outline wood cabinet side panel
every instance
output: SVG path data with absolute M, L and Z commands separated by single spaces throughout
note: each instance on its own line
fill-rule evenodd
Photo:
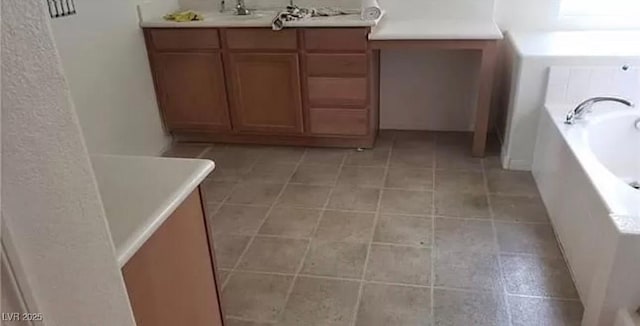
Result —
M 219 326 L 223 325 L 220 303 L 218 299 L 212 261 L 199 191 L 194 191 L 147 241 L 122 269 L 125 282 L 136 322 L 138 326 L 165 326 L 182 325 L 205 326 Z

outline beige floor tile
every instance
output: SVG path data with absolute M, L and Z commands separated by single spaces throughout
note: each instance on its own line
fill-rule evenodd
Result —
M 349 152 L 345 164 L 349 166 L 363 166 L 380 167 L 384 167 L 387 163 L 389 156 L 390 152 L 391 151 L 387 148 L 376 147 L 372 149 L 366 149 L 363 151 L 353 151 Z
M 326 241 L 368 242 L 370 242 L 373 227 L 375 214 L 371 213 L 350 212 L 326 210 L 323 214 L 314 237 L 319 240 Z
M 320 216 L 321 210 L 317 209 L 309 209 L 290 207 L 275 207 L 269 214 L 269 215 L 260 229 L 259 234 L 273 235 L 289 237 L 311 237 Z
M 366 276 L 366 280 L 421 285 L 429 285 L 431 269 L 431 252 L 429 248 L 407 247 L 372 244 L 369 256 L 369 261 L 367 267 Z
M 451 192 L 437 191 L 435 194 L 435 215 L 438 216 L 461 217 L 470 218 L 490 218 L 489 206 L 487 196 L 484 192 L 474 193 Z
M 188 143 L 174 143 L 169 150 L 165 151 L 162 156 L 166 157 L 185 158 L 197 158 L 208 149 L 212 145 L 208 144 Z
M 466 170 L 481 171 L 483 167 L 481 158 L 472 157 L 470 152 L 471 142 L 467 144 L 466 143 L 460 148 L 443 148 L 438 145 L 436 152 L 436 169 L 459 170 Z
M 436 251 L 434 264 L 435 286 L 464 289 L 473 290 L 491 290 L 502 291 L 502 285 L 497 254 L 472 252 L 452 251 Z
M 299 277 L 295 284 L 283 314 L 282 319 L 277 325 L 298 326 L 347 326 L 352 324 L 352 320 L 356 307 L 359 288 L 359 282 L 355 282 L 342 280 L 332 280 L 303 277 Z
M 206 201 L 207 203 L 223 202 L 229 195 L 232 191 L 237 182 L 218 182 L 212 179 L 208 179 L 203 182 L 201 186 L 203 189 Z
M 231 272 L 230 270 L 217 270 L 216 272 L 218 285 L 219 287 L 223 287 L 222 286 L 229 276 L 230 276 Z
M 364 286 L 360 304 L 357 315 L 356 326 L 381 326 L 400 325 L 427 326 L 431 325 L 430 293 L 430 289 L 425 287 L 416 287 L 366 283 Z
M 228 281 L 222 293 L 222 303 L 226 315 L 262 321 L 274 321 L 284 308 L 287 294 L 290 285 L 293 280 L 293 276 L 287 276 L 234 272 Z
M 550 225 L 542 224 L 528 224 L 497 222 L 495 224 L 497 234 L 498 244 L 501 252 L 528 254 L 543 256 L 562 257 L 555 237 L 554 232 Z
M 425 215 L 430 215 L 432 212 L 432 192 L 389 189 L 384 189 L 382 193 L 381 206 L 381 212 L 385 213 L 394 214 Z
M 435 249 L 439 252 L 443 251 L 454 252 L 460 251 L 465 252 L 470 252 L 497 253 L 492 225 L 490 221 L 472 220 L 441 218 L 435 218 Z
M 582 321 L 583 311 L 583 307 L 580 301 L 570 301 L 547 299 L 511 296 L 507 297 L 512 318 L 512 326 L 537 326 L 542 325 L 565 326 L 580 326 Z
M 282 184 L 263 183 L 255 182 L 241 182 L 234 190 L 228 198 L 226 203 L 234 204 L 253 205 L 263 205 L 268 206 L 272 204 L 276 199 L 284 185 Z
M 512 195 L 519 195 L 536 196 L 538 195 L 538 191 L 531 173 L 527 171 L 488 170 L 487 175 L 487 179 L 489 192 L 494 193 Z
M 371 188 L 349 187 L 339 186 L 341 187 L 336 187 L 332 193 L 328 206 L 328 208 L 334 209 L 347 210 L 370 211 L 376 211 L 378 204 L 381 189 Z
M 294 273 L 296 272 L 305 253 L 308 245 L 308 240 L 298 239 L 278 238 L 257 236 L 254 240 L 240 262 L 237 268 L 241 270 L 269 272 L 288 273 Z
M 330 191 L 331 187 L 319 186 L 304 185 L 289 184 L 286 187 L 277 205 L 286 206 L 291 206 L 309 208 L 322 208 L 326 201 Z
M 281 163 L 298 163 L 301 159 L 305 151 L 305 149 L 301 147 L 272 147 L 267 151 L 263 157 L 261 157 L 260 162 Z
M 212 216 L 212 229 L 214 233 L 231 233 L 248 234 L 252 235 L 257 231 L 265 217 L 269 207 L 265 206 L 260 207 L 254 206 L 246 206 L 225 204 L 218 209 L 215 215 Z
M 392 188 L 398 188 L 410 190 L 433 190 L 433 170 L 429 168 L 428 169 L 406 168 L 396 168 L 394 167 L 389 169 L 385 183 L 385 187 Z
M 284 183 L 288 182 L 294 171 L 297 165 L 293 163 L 269 163 L 264 163 L 256 164 L 253 168 L 244 178 L 244 180 L 249 181 L 255 182 L 278 183 Z
M 432 168 L 434 165 L 434 152 L 432 147 L 428 147 L 423 149 L 403 149 L 393 150 L 391 155 L 390 162 L 390 167 L 422 168 Z
M 302 160 L 302 164 L 331 164 L 337 166 L 342 164 L 349 150 L 344 149 L 334 148 L 308 148 Z
M 434 325 L 443 326 L 460 326 L 464 325 L 483 326 L 505 326 L 509 325 L 506 304 L 502 292 L 475 292 L 435 289 L 434 292 Z
M 344 166 L 338 179 L 338 184 L 344 186 L 371 187 L 382 187 L 384 180 L 385 170 L 384 168 L 372 167 Z
M 536 196 L 531 197 L 525 196 L 507 196 L 491 195 L 490 198 L 495 220 L 502 220 L 520 222 L 545 223 L 549 223 L 548 215 L 545 207 L 540 197 Z
M 505 280 L 507 292 L 513 294 L 554 297 L 561 298 L 577 298 L 577 293 L 564 259 L 558 257 L 554 258 L 546 257 L 511 255 L 502 254 L 501 258 L 503 273 Z
M 432 235 L 432 217 L 396 215 L 390 215 L 384 214 L 379 217 L 374 234 L 373 241 L 378 242 L 400 244 L 405 244 L 417 246 L 430 246 Z
M 345 242 L 323 241 L 313 241 L 304 262 L 303 268 L 301 273 L 305 274 L 335 277 L 354 278 L 359 279 L 362 275 L 367 253 L 368 244 L 362 243 Z
M 335 165 L 319 164 L 312 164 L 308 165 L 300 165 L 294 174 L 291 180 L 292 183 L 296 183 L 312 185 L 329 185 L 333 186 L 337 181 L 339 170 L 339 166 Z
M 435 177 L 435 188 L 436 192 L 459 192 L 484 193 L 486 192 L 484 180 L 482 172 L 466 171 L 436 170 Z
M 251 238 L 250 236 L 239 235 L 217 234 L 214 238 L 214 248 L 216 260 L 216 264 L 218 268 L 233 268 L 241 254 L 245 249 Z

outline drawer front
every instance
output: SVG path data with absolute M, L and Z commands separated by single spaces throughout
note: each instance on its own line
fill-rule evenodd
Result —
M 366 76 L 368 71 L 367 58 L 367 54 L 309 54 L 306 56 L 307 62 L 307 72 L 308 76 Z
M 297 35 L 295 29 L 276 31 L 269 29 L 244 28 L 242 29 L 229 29 L 225 31 L 226 41 L 227 46 L 231 49 L 272 49 L 297 50 Z
M 308 50 L 325 50 L 348 51 L 363 51 L 367 49 L 367 28 L 319 28 L 315 29 L 307 29 L 304 31 L 305 47 Z
M 155 50 L 177 50 L 200 49 L 216 49 L 220 48 L 219 35 L 218 30 L 214 29 L 176 29 L 152 29 L 148 30 L 151 42 Z
M 321 77 L 308 77 L 308 95 L 309 103 L 312 107 L 335 106 L 345 105 L 350 106 L 363 106 L 367 105 L 367 78 L 343 78 Z
M 312 134 L 331 135 L 338 135 L 361 136 L 367 135 L 368 131 L 368 110 L 331 109 L 318 108 L 316 109 L 310 109 L 310 130 Z

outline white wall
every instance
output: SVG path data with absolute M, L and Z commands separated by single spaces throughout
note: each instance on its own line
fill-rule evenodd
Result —
M 142 32 L 138 25 L 136 10 L 137 0 L 85 0 L 76 2 L 77 15 L 53 20 L 52 24 L 55 40 L 59 50 L 65 73 L 68 79 L 74 103 L 79 116 L 84 136 L 90 153 L 149 155 L 158 155 L 168 144 L 170 139 L 164 132 L 158 110 Z M 177 0 L 154 0 L 155 3 L 172 3 L 177 7 Z
M 54 42 L 43 0 L 2 0 L 1 4 L 2 18 L 1 66 L 2 100 L 2 210 L 4 226 L 10 231 L 14 250 L 20 258 L 21 269 L 47 325 L 135 325 L 121 275 L 118 267 L 98 191 L 80 128 Z

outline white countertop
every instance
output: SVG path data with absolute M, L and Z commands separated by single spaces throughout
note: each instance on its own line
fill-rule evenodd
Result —
M 204 17 L 203 21 L 179 22 L 166 21 L 161 17 L 144 19 L 140 22 L 140 26 L 144 28 L 177 28 L 175 27 L 186 28 L 243 27 L 271 27 L 273 19 L 277 16 L 277 11 L 253 11 L 251 15 L 243 16 L 239 16 L 235 15 L 231 12 L 200 12 Z M 368 27 L 376 25 L 377 21 L 366 21 L 361 19 L 359 14 L 350 14 L 326 17 L 312 17 L 295 21 L 284 22 L 285 28 L 300 27 Z
M 187 197 L 206 177 L 214 168 L 214 163 L 208 160 L 167 158 L 136 156 L 104 155 L 92 155 L 91 159 L 114 245 L 118 262 L 121 268 Z
M 369 40 L 481 40 L 502 39 L 503 35 L 496 23 L 492 21 L 479 20 L 447 19 L 397 19 L 387 16 L 376 26 L 372 30 L 369 36 Z
M 597 56 L 625 57 L 628 56 L 640 56 L 640 41 L 640 31 L 574 31 L 552 32 L 527 32 L 509 31 L 507 37 L 513 45 L 516 51 L 522 56 L 578 56 L 582 57 Z

